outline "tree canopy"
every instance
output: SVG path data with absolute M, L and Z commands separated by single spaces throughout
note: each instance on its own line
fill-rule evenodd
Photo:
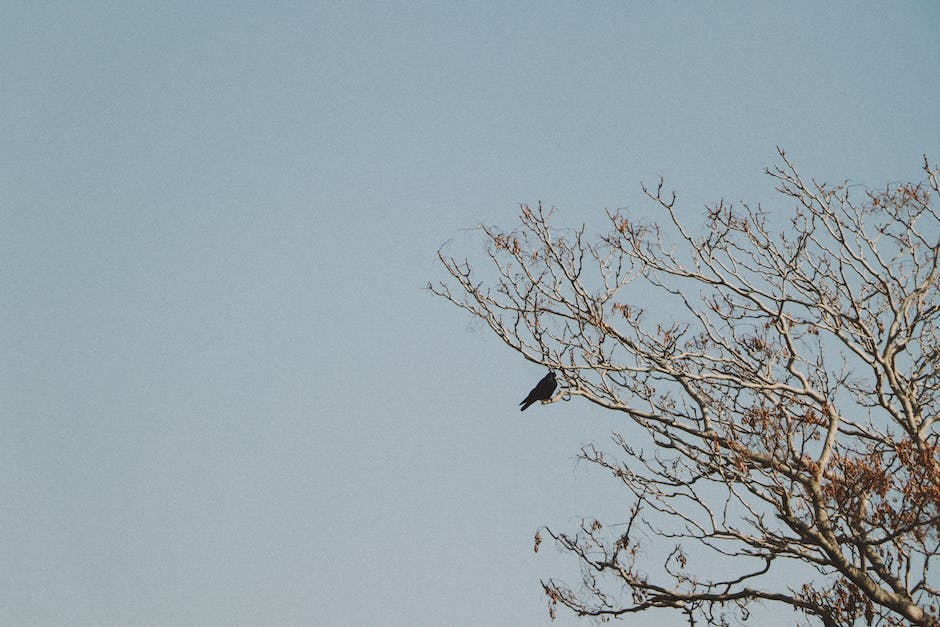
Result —
M 712 626 L 746 618 L 752 602 L 784 604 L 825 625 L 940 625 L 940 583 L 934 569 L 940 543 L 940 452 L 937 427 L 940 341 L 938 171 L 924 157 L 924 180 L 872 189 L 849 184 L 831 185 L 804 178 L 782 150 L 780 166 L 765 170 L 775 181 L 782 209 L 721 202 L 707 208 L 704 230 L 690 229 L 682 219 L 675 193 L 664 192 L 664 183 L 642 190 L 663 216 L 658 222 L 635 221 L 626 211 L 608 212 L 609 230 L 593 237 L 584 228 L 555 227 L 553 209 L 522 205 L 520 226 L 509 232 L 481 225 L 488 252 L 480 262 L 438 254 L 449 279 L 429 288 L 482 321 L 507 345 L 529 360 L 558 372 L 558 397 L 580 399 L 621 414 L 649 436 L 643 448 L 616 432 L 611 447 L 583 447 L 581 456 L 622 482 L 628 513 L 623 521 L 586 520 L 573 531 L 542 530 L 559 546 L 577 557 L 582 566 L 575 586 L 555 579 L 542 582 L 552 616 L 560 605 L 582 616 L 619 617 L 656 608 L 669 608 Z M 654 563 L 651 536 L 670 548 Z M 479 279 L 481 265 L 496 272 L 492 281 Z M 657 302 L 637 300 L 652 288 Z

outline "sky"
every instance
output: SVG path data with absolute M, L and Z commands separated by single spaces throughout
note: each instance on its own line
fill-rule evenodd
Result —
M 470 228 L 481 223 L 513 228 L 523 202 L 555 205 L 559 224 L 597 223 L 606 208 L 645 208 L 639 184 L 665 177 L 692 223 L 717 199 L 758 201 L 773 212 L 789 208 L 761 170 L 776 163 L 779 144 L 807 176 L 872 185 L 919 178 L 922 154 L 940 162 L 940 6 L 933 2 L 232 3 L 0 2 L 0 406 L 0 625 L 549 625 L 540 578 L 579 579 L 577 562 L 546 543 L 533 554 L 533 535 L 541 526 L 573 531 L 583 516 L 624 521 L 631 502 L 612 480 L 575 459 L 583 444 L 608 445 L 611 431 L 631 432 L 624 420 L 575 401 L 517 411 L 517 403 L 545 372 L 512 352 L 460 311 L 427 293 L 426 283 L 444 277 L 435 255 L 441 245 L 482 262 L 483 247 Z M 764 624 L 792 624 L 794 615 L 777 611 Z M 577 624 L 561 610 L 556 625 Z

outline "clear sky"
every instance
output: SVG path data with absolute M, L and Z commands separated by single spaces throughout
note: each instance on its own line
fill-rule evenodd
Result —
M 666 175 L 691 220 L 720 196 L 787 209 L 760 169 L 776 162 L 775 145 L 783 146 L 806 175 L 878 185 L 917 176 L 922 153 L 940 161 L 940 5 L 933 2 L 406 3 L 0 2 L 0 625 L 547 625 L 539 577 L 578 578 L 577 564 L 548 545 L 533 555 L 532 536 L 541 525 L 573 530 L 581 516 L 624 517 L 630 503 L 608 478 L 574 461 L 579 447 L 630 427 L 577 401 L 518 412 L 517 403 L 544 372 L 504 348 L 468 319 L 421 288 L 441 275 L 434 253 L 447 239 L 478 258 L 482 249 L 464 229 L 481 222 L 513 227 L 520 201 L 556 205 L 561 223 L 595 222 L 606 208 L 643 206 L 639 184 Z

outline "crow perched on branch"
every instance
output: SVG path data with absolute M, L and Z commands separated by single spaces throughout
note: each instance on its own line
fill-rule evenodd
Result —
M 528 395 L 520 404 L 521 406 L 520 411 L 523 411 L 533 404 L 538 401 L 544 401 L 550 399 L 557 385 L 554 371 L 549 371 L 549 373 L 539 381 L 537 385 L 532 389 Z

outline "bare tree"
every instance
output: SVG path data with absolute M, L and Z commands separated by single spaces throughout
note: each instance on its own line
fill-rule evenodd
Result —
M 629 418 L 648 439 L 645 450 L 615 433 L 612 453 L 593 446 L 581 449 L 582 458 L 610 472 L 628 491 L 629 512 L 619 525 L 587 519 L 574 532 L 543 531 L 580 561 L 580 582 L 574 588 L 553 579 L 542 582 L 553 618 L 559 604 L 582 616 L 619 617 L 656 608 L 670 608 L 711 626 L 746 619 L 752 603 L 783 604 L 824 625 L 940 625 L 940 582 L 932 570 L 940 545 L 940 452 L 937 429 L 940 336 L 940 216 L 937 206 L 939 172 L 924 159 L 925 180 L 918 184 L 892 184 L 877 190 L 805 180 L 781 150 L 781 166 L 766 170 L 793 211 L 780 226 L 761 207 L 721 203 L 708 209 L 703 235 L 696 236 L 679 220 L 675 193 L 642 188 L 663 215 L 662 224 L 637 224 L 622 212 L 609 212 L 610 232 L 591 239 L 584 229 L 554 229 L 547 208 L 522 206 L 520 227 L 508 233 L 481 225 L 493 280 L 486 284 L 469 262 L 438 253 L 451 278 L 429 289 L 484 321 L 503 342 L 531 361 L 559 371 L 560 388 L 552 400 L 579 397 Z M 644 308 L 635 296 L 654 289 L 658 302 Z M 656 542 L 675 548 L 653 563 Z M 651 319 L 667 305 L 671 315 Z M 645 290 L 624 289 L 645 282 Z

